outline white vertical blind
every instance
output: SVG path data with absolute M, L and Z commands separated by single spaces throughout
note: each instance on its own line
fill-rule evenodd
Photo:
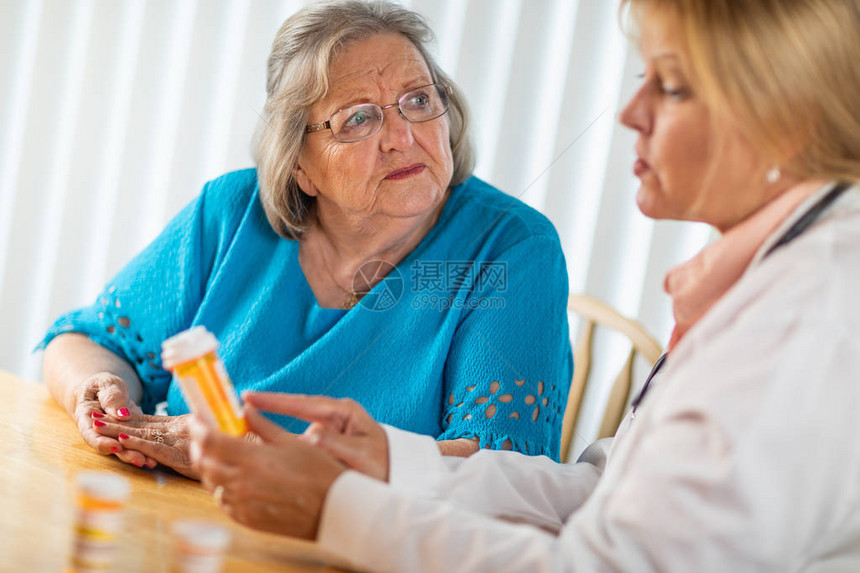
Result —
M 198 193 L 204 182 L 225 172 L 252 165 L 249 142 L 263 105 L 266 58 L 275 32 L 286 17 L 308 2 L 299 0 L 0 0 L 0 147 L 0 368 L 38 379 L 40 357 L 30 352 L 56 314 L 90 302 L 113 273 L 151 240 L 178 209 Z M 618 28 L 617 1 L 601 0 L 405 0 L 401 3 L 428 16 L 437 34 L 436 57 L 466 92 L 473 114 L 474 139 L 480 154 L 476 174 L 544 212 L 559 230 L 567 259 L 572 291 L 594 294 L 644 323 L 665 343 L 671 326 L 669 306 L 661 287 L 665 270 L 696 252 L 709 238 L 708 229 L 697 225 L 651 222 L 637 212 L 633 199 L 636 183 L 631 173 L 635 135 L 617 125 L 617 113 L 633 92 L 640 63 Z M 577 448 L 594 434 L 598 422 L 595 407 L 609 391 L 604 383 L 586 395 L 587 412 L 580 425 Z M 624 353 L 618 342 L 608 342 L 604 353 Z

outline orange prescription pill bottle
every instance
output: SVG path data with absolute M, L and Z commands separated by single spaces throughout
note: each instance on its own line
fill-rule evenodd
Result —
M 238 437 L 247 433 L 243 412 L 231 381 L 217 353 L 218 341 L 204 326 L 196 326 L 168 339 L 162 343 L 162 362 L 164 367 L 172 372 L 179 383 L 184 396 L 193 412 L 201 416 L 225 433 Z
M 188 520 L 180 520 L 172 523 L 173 551 L 171 573 L 221 573 L 224 559 L 224 554 L 230 544 L 230 531 L 224 527 L 202 521 Z
M 92 573 L 112 570 L 117 560 L 118 543 L 123 527 L 123 517 L 130 490 L 129 481 L 122 476 L 108 472 L 86 471 L 78 474 L 77 479 L 75 536 L 68 573 Z

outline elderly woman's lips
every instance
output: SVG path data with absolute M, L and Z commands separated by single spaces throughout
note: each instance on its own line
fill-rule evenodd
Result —
M 634 170 L 634 175 L 638 177 L 650 170 L 649 164 L 640 158 L 634 163 L 633 172 Z
M 388 180 L 396 180 L 408 178 L 420 174 L 427 166 L 423 164 L 416 164 L 400 169 L 393 171 L 384 178 Z

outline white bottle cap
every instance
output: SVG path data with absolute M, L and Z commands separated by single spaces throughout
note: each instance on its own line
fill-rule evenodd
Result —
M 180 333 L 162 342 L 162 364 L 165 369 L 170 369 L 174 366 L 194 359 L 216 350 L 218 346 L 217 338 L 203 326 L 197 326 Z
M 231 535 L 227 528 L 204 521 L 190 520 L 177 520 L 172 525 L 172 531 L 178 544 L 206 553 L 221 553 L 229 546 Z
M 120 502 L 124 502 L 128 499 L 130 492 L 130 485 L 126 477 L 112 473 L 100 471 L 84 471 L 77 474 L 77 486 L 79 491 L 92 498 L 107 501 Z

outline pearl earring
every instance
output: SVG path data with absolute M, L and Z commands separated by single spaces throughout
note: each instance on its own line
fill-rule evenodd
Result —
M 776 183 L 781 177 L 781 171 L 778 166 L 774 166 L 766 172 L 765 177 L 767 183 L 772 184 Z

